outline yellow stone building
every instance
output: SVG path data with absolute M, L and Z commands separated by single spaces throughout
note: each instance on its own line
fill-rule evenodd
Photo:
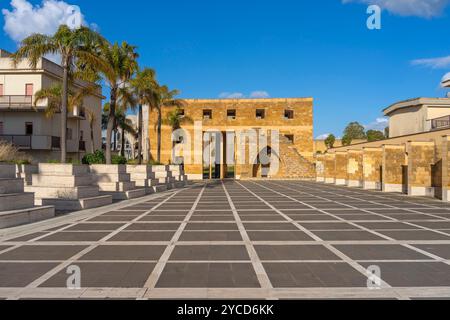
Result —
M 242 179 L 263 178 L 283 179 L 287 178 L 298 179 L 311 179 L 315 177 L 314 168 L 313 115 L 313 98 L 290 98 L 286 99 L 196 99 L 185 100 L 185 105 L 177 111 L 182 120 L 181 129 L 175 132 L 167 120 L 170 114 L 174 112 L 175 107 L 166 107 L 162 109 L 161 163 L 183 163 L 187 174 L 191 179 L 230 178 Z M 149 112 L 149 155 L 152 160 L 157 160 L 157 112 Z

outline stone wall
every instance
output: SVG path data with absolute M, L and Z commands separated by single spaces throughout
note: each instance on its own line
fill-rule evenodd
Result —
M 280 153 L 278 157 L 281 161 L 280 171 L 276 174 L 272 174 L 272 178 L 304 178 L 310 179 L 314 177 L 313 108 L 313 98 L 296 98 L 294 99 L 233 99 L 221 100 L 217 99 L 205 100 L 185 100 L 184 117 L 181 125 L 188 135 L 184 140 L 186 150 L 181 151 L 175 155 L 184 157 L 186 174 L 195 179 L 201 179 L 203 175 L 203 133 L 208 131 L 221 132 L 223 138 L 227 132 L 237 132 L 253 129 L 257 129 L 262 132 L 270 132 L 270 130 L 278 130 L 281 136 L 280 143 Z M 174 155 L 172 151 L 172 128 L 164 121 L 174 108 L 167 107 L 162 110 L 163 122 L 161 140 L 161 163 L 174 163 Z M 249 155 L 246 148 L 245 164 L 239 164 L 235 167 L 236 179 L 258 178 L 261 168 L 256 168 L 252 165 L 257 155 Z M 157 160 L 157 112 L 151 112 L 149 119 L 150 154 L 152 159 Z M 238 134 L 235 138 L 235 151 L 248 142 L 239 141 Z M 257 118 L 256 110 L 264 110 L 265 115 L 264 119 Z M 212 114 L 210 120 L 204 117 L 204 110 L 210 110 Z M 285 111 L 293 111 L 293 119 L 285 118 Z M 289 145 L 283 142 L 284 138 L 294 139 Z M 223 177 L 226 166 L 221 166 L 221 176 Z M 235 117 L 230 116 L 230 111 L 235 111 Z M 268 145 L 272 147 L 270 141 Z

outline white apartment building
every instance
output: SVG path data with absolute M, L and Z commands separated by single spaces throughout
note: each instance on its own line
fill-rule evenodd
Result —
M 62 67 L 44 58 L 38 64 L 36 69 L 32 69 L 26 59 L 14 67 L 9 53 L 0 49 L 0 140 L 11 142 L 23 151 L 31 155 L 34 161 L 60 160 L 60 113 L 48 119 L 43 112 L 48 105 L 48 101 L 41 101 L 34 109 L 35 93 L 44 88 L 50 87 L 55 83 L 62 82 Z M 69 160 L 81 160 L 87 151 L 102 149 L 101 124 L 102 100 L 101 87 L 98 87 L 98 93 L 85 97 L 83 106 L 76 106 L 72 112 L 68 114 L 67 133 L 67 156 Z M 89 119 L 87 109 L 93 110 L 95 115 L 94 134 L 94 141 L 91 141 Z M 91 84 L 81 81 L 75 81 L 71 90 L 76 91 Z
M 391 138 L 443 129 L 448 129 L 450 126 L 450 98 L 417 98 L 396 103 L 392 105 L 384 110 L 384 115 L 389 117 L 389 134 Z

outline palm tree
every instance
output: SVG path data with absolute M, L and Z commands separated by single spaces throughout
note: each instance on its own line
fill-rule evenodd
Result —
M 24 39 L 16 53 L 12 55 L 13 61 L 15 66 L 24 59 L 28 59 L 30 66 L 35 70 L 38 63 L 46 54 L 57 54 L 61 56 L 61 66 L 63 70 L 62 78 L 61 103 L 61 163 L 66 163 L 66 141 L 67 119 L 67 113 L 69 101 L 69 76 L 75 74 L 75 69 L 77 65 L 104 67 L 102 62 L 92 50 L 96 43 L 101 43 L 105 41 L 99 34 L 86 27 L 82 27 L 72 30 L 66 25 L 61 25 L 57 31 L 53 36 L 49 36 L 41 34 L 34 34 Z
M 142 165 L 142 147 L 143 143 L 142 139 L 143 129 L 143 105 L 154 105 L 154 98 L 156 97 L 154 89 L 158 86 L 155 79 L 156 75 L 154 69 L 146 68 L 142 70 L 137 72 L 136 77 L 132 79 L 130 83 L 137 99 L 138 109 L 138 163 Z
M 175 131 L 181 128 L 182 124 L 187 123 L 192 123 L 193 121 L 190 117 L 184 116 L 180 116 L 181 112 L 181 108 L 177 106 L 174 110 L 168 113 L 166 119 L 163 120 L 163 124 L 171 127 L 173 131 Z
M 124 111 L 120 109 L 119 108 L 116 114 L 116 121 L 117 127 L 121 129 L 122 130 L 121 135 L 121 156 L 125 157 L 125 150 L 126 138 L 125 140 L 126 133 L 128 133 L 134 136 L 136 135 L 136 131 L 135 129 L 132 121 L 126 117 L 126 115 Z
M 91 148 L 90 152 L 93 154 L 95 152 L 94 135 L 94 125 L 97 120 L 95 112 L 91 109 L 87 109 L 86 114 L 87 114 L 90 130 Z
M 170 90 L 167 85 L 161 86 L 157 85 L 154 91 L 154 98 L 153 105 L 150 105 L 152 109 L 156 110 L 158 116 L 157 125 L 156 123 L 157 129 L 157 162 L 161 163 L 161 131 L 163 119 L 162 118 L 162 107 L 175 107 L 180 108 L 185 105 L 185 101 L 181 99 L 176 99 L 175 97 L 180 94 L 178 90 Z
M 111 164 L 111 147 L 112 133 L 114 129 L 116 121 L 116 110 L 119 97 L 119 92 L 121 88 L 126 88 L 129 81 L 138 68 L 137 60 L 138 56 L 136 52 L 136 47 L 130 45 L 124 42 L 120 46 L 117 42 L 113 45 L 109 44 L 105 44 L 100 47 L 98 53 L 104 63 L 100 67 L 98 70 L 103 76 L 110 89 L 110 97 L 108 119 L 106 130 L 106 150 L 105 155 L 107 164 Z

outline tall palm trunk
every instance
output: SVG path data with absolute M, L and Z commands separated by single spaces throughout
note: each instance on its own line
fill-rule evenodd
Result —
M 113 129 L 114 129 L 116 108 L 116 93 L 117 89 L 115 88 L 111 88 L 111 97 L 109 114 L 108 119 L 106 138 L 106 148 L 105 152 L 106 164 L 111 164 L 112 162 L 111 145 Z
M 157 162 L 160 163 L 161 163 L 161 135 L 162 119 L 161 108 L 159 108 L 157 109 L 158 113 L 158 117 L 157 130 Z
M 60 160 L 62 164 L 65 164 L 67 160 L 67 147 L 66 149 L 67 144 L 66 140 L 67 128 L 67 120 L 68 98 L 68 86 L 69 64 L 68 57 L 63 57 L 63 67 L 62 92 L 61 115 L 61 142 L 60 140 L 61 148 L 61 156 Z
M 95 151 L 94 140 L 94 129 L 92 121 L 90 124 L 90 133 L 91 145 L 91 149 L 90 150 L 92 155 Z
M 142 104 L 139 104 L 138 125 L 138 163 L 141 164 L 142 164 L 143 156 L 142 158 L 143 140 L 143 115 Z
M 121 137 L 121 156 L 124 157 L 125 157 L 125 142 L 126 144 L 125 137 L 125 130 L 126 129 L 122 128 Z

